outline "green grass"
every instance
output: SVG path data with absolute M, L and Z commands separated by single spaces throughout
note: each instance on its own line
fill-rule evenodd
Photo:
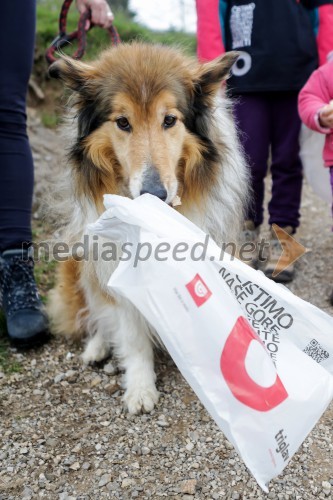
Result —
M 42 111 L 40 116 L 42 123 L 45 127 L 53 129 L 57 127 L 60 121 L 60 117 L 57 114 L 44 111 Z
M 21 364 L 12 357 L 9 348 L 9 344 L 8 340 L 5 335 L 6 335 L 6 323 L 5 318 L 2 312 L 0 310 L 0 371 L 6 374 L 19 373 L 21 370 Z
M 115 23 L 122 41 L 140 40 L 147 42 L 158 43 L 183 47 L 186 52 L 190 54 L 195 54 L 196 46 L 196 39 L 194 35 L 176 31 L 162 32 L 155 32 L 137 23 L 128 17 L 122 12 L 115 13 Z M 45 0 L 37 5 L 37 48 L 42 54 L 55 37 L 58 31 L 58 19 L 62 0 Z M 87 51 L 84 59 L 93 59 L 102 49 L 107 47 L 110 43 L 109 36 L 105 30 L 96 27 L 87 34 Z M 73 4 L 68 16 L 67 31 L 73 31 L 76 27 L 78 18 L 78 14 Z M 71 54 L 75 50 L 74 46 L 64 49 L 64 52 Z
M 34 272 L 36 282 L 40 293 L 41 299 L 44 304 L 47 302 L 47 293 L 55 284 L 55 273 L 57 262 L 55 261 L 47 261 L 41 260 L 36 262 Z
M 7 374 L 20 373 L 22 369 L 22 368 L 21 364 L 17 361 L 12 359 L 12 357 L 8 351 L 9 345 L 4 339 L 0 339 L 0 368 L 3 373 Z

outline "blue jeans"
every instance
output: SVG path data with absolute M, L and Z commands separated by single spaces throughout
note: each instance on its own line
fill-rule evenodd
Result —
M 0 59 L 1 66 L 0 71 L 0 251 L 12 248 L 20 248 L 23 242 L 31 242 L 31 212 L 33 189 L 33 161 L 26 129 L 26 96 L 29 77 L 32 69 L 35 35 L 36 0 L 1 0 Z

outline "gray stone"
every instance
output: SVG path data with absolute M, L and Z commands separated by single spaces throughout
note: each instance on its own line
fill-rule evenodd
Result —
M 54 377 L 54 383 L 57 384 L 63 380 L 64 380 L 66 376 L 65 373 L 60 373 Z
M 110 362 L 105 365 L 104 364 L 103 370 L 106 374 L 110 375 L 114 375 L 115 374 L 117 370 L 115 366 Z
M 98 484 L 99 487 L 103 487 L 104 486 L 110 482 L 111 482 L 112 478 L 110 474 L 105 474 L 103 475 L 102 475 L 100 480 Z

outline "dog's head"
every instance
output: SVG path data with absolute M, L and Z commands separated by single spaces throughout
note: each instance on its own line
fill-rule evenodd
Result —
M 166 47 L 135 43 L 129 45 L 125 44 L 105 51 L 98 60 L 91 63 L 85 63 L 64 57 L 50 67 L 50 75 L 61 79 L 74 93 L 74 105 L 77 113 L 78 133 L 70 154 L 77 174 L 78 188 L 96 201 L 106 192 L 120 194 L 134 198 L 144 193 L 151 193 L 170 204 L 177 195 L 183 196 L 187 190 L 197 190 L 199 195 L 215 175 L 212 164 L 218 161 L 219 152 L 209 132 L 212 109 L 222 81 L 228 76 L 231 67 L 237 57 L 237 53 L 230 53 L 210 63 L 200 65 L 196 60 L 187 57 L 177 50 Z

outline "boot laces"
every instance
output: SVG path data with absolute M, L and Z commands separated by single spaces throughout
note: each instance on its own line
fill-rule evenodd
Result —
M 3 307 L 6 309 L 6 314 L 10 315 L 19 310 L 26 309 L 31 309 L 36 310 L 40 309 L 41 304 L 36 285 L 33 272 L 33 263 L 32 259 L 24 260 L 18 256 L 14 256 L 8 261 L 3 263 L 1 284 L 0 301 L 2 296 Z

